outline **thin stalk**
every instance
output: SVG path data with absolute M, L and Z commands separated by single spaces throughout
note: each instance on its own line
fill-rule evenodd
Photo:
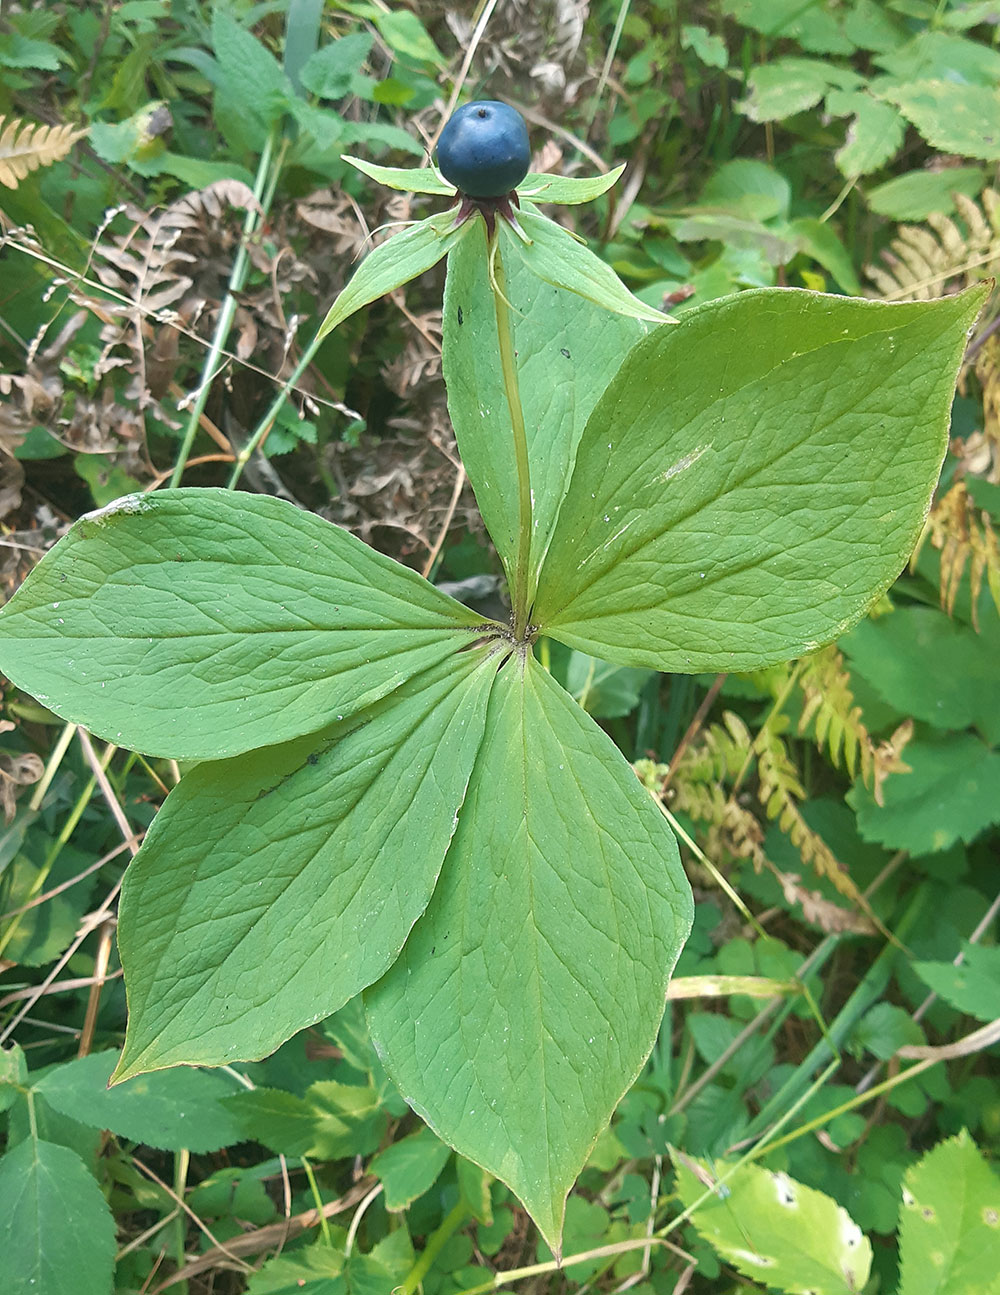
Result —
M 468 1209 L 464 1202 L 459 1201 L 450 1211 L 429 1239 L 421 1255 L 402 1284 L 394 1288 L 394 1295 L 412 1295 L 421 1284 L 436 1259 L 453 1234 L 469 1217 Z
M 511 317 L 506 297 L 506 283 L 500 247 L 498 243 L 494 250 L 493 290 L 502 376 L 511 419 L 518 481 L 519 507 L 518 546 L 512 593 L 515 640 L 523 640 L 527 626 L 530 607 L 529 570 L 532 529 L 532 497 L 526 432 L 518 381 Z
M 237 457 L 227 488 L 231 490 L 235 488 L 247 464 L 272 427 L 288 396 L 312 361 L 323 339 L 317 335 L 312 339 L 295 368 L 283 384 L 249 440 Z
M 186 1263 L 186 1244 L 187 1220 L 183 1212 L 179 1212 L 172 1228 L 172 1241 L 174 1258 L 178 1271 L 182 1270 Z M 187 1149 L 181 1149 L 174 1156 L 174 1189 L 179 1201 L 183 1201 L 187 1183 L 187 1178 L 191 1155 Z M 188 1295 L 189 1287 L 187 1280 L 182 1280 L 176 1283 L 179 1295 Z
M 268 210 L 284 155 L 284 149 L 272 167 L 277 130 L 276 126 L 268 135 L 261 154 L 253 191 L 254 204 L 246 213 L 240 246 L 234 259 L 226 295 L 222 303 L 211 345 L 205 360 L 197 393 L 191 408 L 185 433 L 169 484 L 172 488 L 180 484 L 220 361 L 226 346 L 237 306 L 237 295 L 243 288 L 249 268 L 249 242 Z

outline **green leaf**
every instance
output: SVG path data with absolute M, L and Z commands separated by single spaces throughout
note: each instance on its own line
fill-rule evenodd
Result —
M 667 981 L 691 922 L 691 901 L 672 836 L 659 811 L 613 744 L 531 657 L 512 657 L 500 671 L 490 699 L 485 735 L 456 834 L 431 903 L 390 972 L 365 995 L 372 1035 L 387 1070 L 409 1103 L 445 1141 L 507 1183 L 523 1201 L 550 1245 L 558 1251 L 566 1195 L 621 1096 L 638 1074 L 660 1026 Z
M 728 53 L 724 40 L 720 36 L 711 34 L 703 25 L 682 25 L 681 30 L 681 45 L 683 49 L 692 49 L 701 62 L 707 66 L 723 69 L 728 65 Z
M 929 214 L 937 212 L 948 214 L 955 210 L 954 193 L 959 192 L 974 198 L 982 191 L 985 182 L 982 169 L 978 167 L 952 167 L 939 171 L 913 171 L 897 176 L 867 192 L 867 201 L 873 211 L 897 220 L 924 220 Z
M 991 744 L 1000 743 L 1000 675 L 996 669 L 1000 653 L 1000 622 L 992 611 L 980 634 L 934 608 L 913 606 L 896 609 L 890 614 L 860 623 L 841 644 L 855 673 L 863 677 L 890 706 L 943 729 L 961 729 L 975 724 Z M 934 679 L 934 687 L 928 688 L 928 678 Z
M 957 1010 L 985 1022 L 993 1021 L 997 1015 L 997 1006 L 1000 1001 L 1000 948 L 962 942 L 964 961 L 957 966 L 952 962 L 915 962 L 910 965 L 918 976 L 940 997 Z
M 1000 1183 L 965 1130 L 937 1146 L 906 1172 L 899 1232 L 900 1260 L 900 1295 L 996 1295 L 1000 1290 Z
M 184 1148 L 197 1153 L 211 1152 L 242 1140 L 242 1130 L 227 1108 L 226 1099 L 234 1093 L 234 1081 L 219 1075 L 191 1069 L 177 1069 L 132 1079 L 109 1090 L 108 1082 L 119 1056 L 117 1051 L 92 1054 L 51 1069 L 35 1086 L 55 1110 L 77 1121 L 153 1147 L 175 1151 Z
M 444 212 L 428 217 L 386 240 L 367 255 L 354 275 L 335 300 L 318 331 L 317 338 L 323 338 L 359 309 L 417 277 L 434 266 L 470 232 L 471 222 L 454 227 L 454 212 Z
M 641 322 L 618 315 L 609 316 L 590 302 L 542 282 L 518 257 L 504 257 L 507 296 L 515 309 L 511 312 L 520 393 L 525 419 L 534 503 L 530 577 L 536 579 L 568 484 L 578 443 L 594 404 L 632 346 L 648 332 Z M 509 414 L 498 353 L 497 323 L 487 270 L 487 249 L 483 226 L 476 221 L 475 233 L 449 255 L 443 314 L 443 362 L 450 412 L 461 454 L 485 522 L 511 579 L 517 562 L 518 484 Z
M 790 1295 L 853 1295 L 866 1285 L 872 1261 L 872 1247 L 848 1214 L 833 1199 L 788 1177 L 753 1164 L 745 1164 L 726 1175 L 723 1161 L 710 1165 L 673 1151 L 678 1193 L 683 1206 L 690 1207 L 708 1193 L 706 1200 L 696 1208 L 691 1218 L 698 1232 L 713 1245 L 723 1259 L 746 1276 Z M 721 1187 L 711 1187 L 721 1176 L 725 1178 Z
M 323 99 L 341 99 L 350 93 L 354 79 L 367 60 L 373 43 L 373 35 L 365 32 L 353 32 L 345 35 L 325 45 L 310 56 L 302 68 L 300 76 L 303 87 Z
M 9 677 L 60 715 L 118 743 L 158 755 L 196 759 L 220 757 L 311 732 L 388 694 L 408 677 L 467 646 L 480 619 L 411 572 L 372 550 L 348 533 L 280 499 L 214 489 L 183 489 L 129 497 L 80 519 L 36 567 L 1 613 L 0 666 Z
M 446 61 L 416 14 L 406 9 L 386 10 L 376 5 L 366 5 L 369 14 L 384 40 L 394 52 L 419 63 L 431 63 L 442 69 L 446 66 Z
M 309 1103 L 287 1091 L 271 1088 L 258 1088 L 252 1091 L 237 1092 L 228 1099 L 227 1106 L 245 1138 L 254 1140 L 278 1154 L 294 1157 L 306 1155 L 316 1140 L 316 1112 Z
M 896 105 L 904 116 L 915 125 L 923 137 L 932 147 L 945 152 L 989 160 L 1000 158 L 1000 90 L 994 87 L 958 84 L 950 80 L 924 80 L 875 91 L 879 96 Z
M 368 1167 L 368 1172 L 380 1179 L 384 1186 L 384 1201 L 386 1209 L 393 1212 L 403 1210 L 433 1186 L 452 1153 L 450 1147 L 439 1139 L 430 1129 L 425 1127 L 417 1132 L 394 1143 L 374 1157 Z
M 371 1155 L 384 1139 L 389 1116 L 378 1092 L 372 1084 L 365 1086 L 344 1084 L 336 1081 L 321 1081 L 310 1086 L 306 1098 L 312 1103 L 317 1122 L 315 1137 L 310 1153 L 320 1159 L 329 1160 Z
M 616 718 L 628 715 L 638 703 L 641 690 L 655 672 L 648 670 L 618 666 L 583 653 L 570 650 L 564 685 L 581 707 L 596 718 Z
M 831 275 L 837 284 L 849 295 L 862 296 L 862 290 L 851 257 L 829 222 L 824 222 L 816 218 L 802 217 L 788 223 L 787 232 L 796 238 L 803 253 L 814 260 Z
M 1000 753 L 990 750 L 973 735 L 960 734 L 932 741 L 918 739 L 907 744 L 903 757 L 911 772 L 891 776 L 883 786 L 884 806 L 877 805 L 870 792 L 857 782 L 847 796 L 848 803 L 855 809 L 859 831 L 863 839 L 919 855 L 947 849 L 958 840 L 971 842 L 983 829 L 1000 821 Z
M 408 168 L 383 167 L 345 153 L 343 159 L 360 171 L 385 186 L 405 192 L 424 193 L 440 196 L 453 197 L 455 192 L 454 187 L 430 167 Z
M 830 86 L 851 90 L 862 83 L 862 77 L 824 61 L 804 58 L 785 57 L 752 68 L 747 81 L 748 96 L 737 105 L 743 114 L 756 122 L 776 121 L 806 110 L 818 104 Z
M 921 1028 L 906 1009 L 887 1002 L 879 1002 L 866 1012 L 849 1036 L 848 1047 L 858 1057 L 864 1049 L 881 1060 L 888 1060 L 900 1047 L 926 1044 L 926 1038 Z
M 302 1250 L 270 1259 L 248 1278 L 247 1295 L 348 1295 L 348 1287 L 344 1272 L 346 1260 L 342 1252 L 322 1243 L 318 1242 Z
M 910 82 L 929 79 L 947 81 L 954 85 L 970 83 L 988 87 L 1000 82 L 1000 51 L 991 48 L 987 42 L 968 39 L 938 30 L 924 29 L 898 50 L 888 52 L 874 61 L 889 74 L 902 80 Z
M 336 1011 L 389 967 L 429 899 L 454 830 L 483 729 L 487 697 L 495 675 L 497 659 L 481 648 L 426 672 L 354 719 L 290 743 L 194 769 L 169 796 L 124 880 L 118 934 L 129 1004 L 128 1032 L 117 1078 L 182 1062 L 216 1064 L 260 1058 L 302 1028 Z
M 4 1221 L 4 1295 L 106 1295 L 111 1289 L 116 1246 L 114 1220 L 95 1179 L 74 1152 L 52 1143 L 28 1138 L 0 1159 L 0 1216 Z
M 642 302 L 629 291 L 610 267 L 564 228 L 526 205 L 518 215 L 519 224 L 531 242 L 527 244 L 517 237 L 505 222 L 500 222 L 500 228 L 508 245 L 513 246 L 526 266 L 543 281 L 576 294 L 609 311 L 653 323 L 675 322 L 670 317 Z
M 20 1045 L 13 1043 L 9 1049 L 0 1048 L 0 1112 L 8 1110 L 17 1099 L 19 1088 L 27 1087 L 28 1079 L 28 1072 L 24 1053 Z
M 565 205 L 573 205 L 589 202 L 609 191 L 617 182 L 626 169 L 625 163 L 604 174 L 592 177 L 567 177 L 544 173 L 529 173 L 517 188 L 519 196 L 535 203 L 549 203 Z
M 735 159 L 721 165 L 707 181 L 695 206 L 686 209 L 693 215 L 700 210 L 721 211 L 759 222 L 788 217 L 791 200 L 791 184 L 777 169 L 754 159 Z
M 947 443 L 949 409 L 967 332 L 985 296 L 981 288 L 939 302 L 886 304 L 783 289 L 745 292 L 689 312 L 680 328 L 657 330 L 633 349 L 591 415 L 580 443 L 573 478 L 542 570 L 532 619 L 544 632 L 579 650 L 624 664 L 681 672 L 751 670 L 815 650 L 853 624 L 899 573 L 919 533 Z
M 905 122 L 898 112 L 889 104 L 877 100 L 865 93 L 850 91 L 833 91 L 826 98 L 827 111 L 834 115 L 853 115 L 853 120 L 848 128 L 846 142 L 835 154 L 835 160 L 842 174 L 849 179 L 880 169 L 893 157 L 902 145 L 905 131 Z
M 220 89 L 241 112 L 268 126 L 279 120 L 296 94 L 292 84 L 273 55 L 220 4 L 213 7 L 211 39 L 221 74 Z

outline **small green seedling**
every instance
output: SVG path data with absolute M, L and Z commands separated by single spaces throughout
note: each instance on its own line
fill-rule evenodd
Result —
M 487 620 L 341 530 L 278 499 L 211 489 L 175 489 L 126 498 L 81 519 L 36 568 L 2 613 L 2 669 L 57 714 L 150 755 L 198 762 L 165 801 L 124 881 L 119 928 L 130 1020 L 116 1079 L 181 1063 L 215 1065 L 260 1057 L 362 992 L 374 1045 L 406 1100 L 443 1139 L 510 1185 L 558 1250 L 566 1196 L 618 1101 L 644 1065 L 660 1025 L 667 982 L 692 921 L 692 899 L 667 822 L 614 744 L 538 662 L 534 647 L 542 635 L 615 663 L 679 672 L 751 670 L 810 652 L 853 625 L 899 574 L 920 532 L 945 451 L 955 378 L 985 287 L 939 301 L 892 305 L 792 290 L 756 290 L 700 306 L 676 324 L 630 294 L 606 265 L 538 206 L 586 201 L 608 190 L 620 172 L 587 180 L 528 174 L 520 129 L 502 104 L 465 107 L 442 137 L 442 171 L 357 166 L 381 182 L 454 202 L 374 249 L 334 305 L 320 333 L 447 256 L 443 355 L 449 405 L 464 463 L 508 578 L 511 621 Z

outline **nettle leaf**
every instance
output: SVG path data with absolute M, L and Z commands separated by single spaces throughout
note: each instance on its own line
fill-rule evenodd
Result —
M 617 662 L 679 672 L 750 670 L 810 652 L 848 628 L 897 576 L 918 537 L 946 446 L 950 405 L 967 332 L 988 290 L 981 287 L 941 301 L 891 305 L 784 289 L 750 291 L 692 310 L 681 328 L 656 330 L 630 352 L 588 420 L 565 501 L 542 570 L 532 618 L 546 633 L 580 650 Z
M 667 981 L 692 921 L 692 905 L 673 837 L 659 811 L 613 743 L 533 659 L 514 656 L 499 671 L 490 700 L 484 738 L 455 836 L 433 898 L 390 972 L 365 994 L 372 1036 L 390 1076 L 411 1105 L 444 1141 L 507 1183 L 524 1202 L 551 1247 L 558 1251 L 566 1195 L 620 1098 L 639 1073 L 660 1027 Z
M 786 1176 L 749 1163 L 736 1168 L 719 1187 L 712 1186 L 725 1169 L 724 1162 L 709 1164 L 672 1151 L 679 1199 L 686 1208 L 710 1194 L 692 1213 L 695 1229 L 739 1272 L 774 1289 L 794 1295 L 853 1295 L 866 1285 L 872 1261 L 872 1247 L 845 1210 L 831 1198 Z
M 900 1295 L 996 1295 L 1000 1290 L 1000 1182 L 965 1130 L 938 1145 L 905 1173 L 899 1233 L 900 1259 Z
M 504 221 L 499 224 L 506 246 L 513 248 L 533 273 L 546 282 L 581 296 L 608 311 L 657 324 L 676 321 L 661 311 L 649 306 L 630 293 L 609 265 L 563 227 L 526 205 L 518 214 L 518 222 L 530 242 L 524 243 Z
M 512 318 L 520 395 L 524 412 L 534 504 L 531 561 L 532 581 L 537 577 L 570 477 L 577 446 L 593 407 L 631 347 L 649 331 L 642 322 L 606 312 L 580 297 L 544 283 L 515 256 L 504 257 L 507 273 L 506 294 L 514 308 Z M 510 418 L 499 361 L 496 317 L 488 276 L 484 226 L 477 220 L 474 235 L 449 255 L 443 310 L 443 361 L 449 408 L 461 454 L 485 522 L 509 575 L 512 579 L 517 558 L 518 486 Z
M 79 520 L 39 564 L 0 613 L 0 667 L 14 681 L 62 717 L 85 725 L 100 736 L 151 754 L 182 759 L 214 759 L 312 732 L 384 696 L 413 674 L 468 646 L 480 618 L 407 569 L 377 553 L 347 532 L 280 499 L 213 489 L 179 489 L 127 497 Z
M 51 1069 L 34 1087 L 56 1111 L 77 1121 L 153 1147 L 205 1153 L 239 1142 L 243 1136 L 239 1123 L 228 1111 L 226 1101 L 237 1089 L 234 1081 L 220 1074 L 182 1068 L 132 1079 L 109 1090 L 108 1082 L 118 1060 L 117 1051 L 92 1054 Z
M 299 1030 L 339 1009 L 389 967 L 430 897 L 450 842 L 483 731 L 487 698 L 498 664 L 488 649 L 478 649 L 426 672 L 362 714 L 311 736 L 219 763 L 202 764 L 183 779 L 154 821 L 124 881 L 118 935 L 129 1004 L 128 1031 L 116 1079 L 182 1062 L 216 1064 L 262 1057 Z
M 111 1289 L 116 1248 L 114 1219 L 95 1179 L 75 1153 L 65 1147 L 28 1137 L 0 1160 L 0 1216 L 4 1221 L 3 1273 L 5 1295 L 105 1295 Z
M 427 218 L 388 239 L 370 252 L 332 305 L 317 333 L 317 339 L 325 337 L 355 312 L 435 266 L 446 254 L 470 232 L 471 222 L 455 226 L 455 212 L 445 211 Z

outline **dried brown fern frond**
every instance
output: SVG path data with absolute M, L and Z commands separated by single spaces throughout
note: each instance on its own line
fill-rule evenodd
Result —
M 917 547 L 911 560 L 911 570 L 915 567 L 921 549 L 927 538 L 940 554 L 940 598 L 942 608 L 951 616 L 966 568 L 969 573 L 973 626 L 978 629 L 978 602 L 984 576 L 998 611 L 1000 611 L 1000 546 L 989 513 L 977 508 L 969 493 L 964 481 L 958 481 L 934 504 Z
M 888 249 L 881 252 L 883 264 L 865 266 L 865 273 L 881 297 L 888 300 L 928 300 L 952 293 L 1000 273 L 1000 192 L 987 188 L 981 196 L 982 205 L 957 191 L 953 196 L 964 229 L 951 217 L 939 213 L 928 216 L 924 226 L 900 225 Z
M 51 126 L 27 122 L 18 118 L 6 119 L 0 116 L 0 184 L 12 189 L 32 171 L 53 164 L 67 155 L 75 142 L 87 133 L 87 129 L 77 129 L 69 125 Z
M 1000 335 L 993 331 L 980 345 L 975 357 L 974 370 L 982 392 L 983 404 L 983 431 L 976 433 L 959 443 L 964 472 L 979 476 L 993 484 L 1000 484 Z

